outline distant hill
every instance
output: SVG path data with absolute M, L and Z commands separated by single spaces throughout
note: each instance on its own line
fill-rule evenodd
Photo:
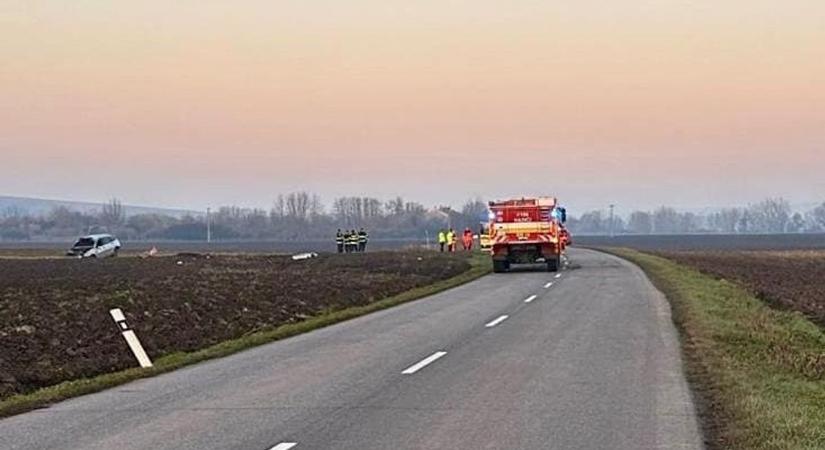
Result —
M 102 203 L 85 202 L 22 197 L 4 196 L 0 195 L 0 214 L 6 213 L 14 211 L 20 214 L 29 215 L 42 215 L 46 214 L 54 208 L 62 206 L 72 210 L 87 213 L 100 211 L 102 208 Z M 161 214 L 176 217 L 180 217 L 186 215 L 199 215 L 203 214 L 202 212 L 187 210 L 128 205 L 124 205 L 124 209 L 127 216 L 142 214 Z

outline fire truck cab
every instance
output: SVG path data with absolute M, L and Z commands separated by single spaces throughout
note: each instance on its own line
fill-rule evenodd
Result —
M 567 238 L 563 238 L 563 224 L 566 219 L 566 211 L 558 205 L 557 199 L 552 197 L 523 198 L 489 202 L 490 216 L 489 232 L 492 245 L 491 251 L 494 272 L 507 272 L 513 264 L 545 264 L 547 271 L 554 272 L 562 269 L 561 257 Z

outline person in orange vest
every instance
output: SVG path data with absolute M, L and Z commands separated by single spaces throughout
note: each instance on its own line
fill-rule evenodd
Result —
M 465 251 L 472 251 L 473 241 L 473 234 L 470 228 L 468 227 L 469 228 L 465 228 L 463 235 L 463 247 Z

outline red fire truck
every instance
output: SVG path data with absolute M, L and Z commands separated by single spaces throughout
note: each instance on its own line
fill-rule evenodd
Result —
M 561 270 L 561 256 L 569 236 L 563 236 L 564 231 L 563 224 L 566 219 L 566 211 L 557 205 L 557 199 L 553 197 L 534 197 L 489 202 L 490 216 L 489 233 L 492 244 L 491 250 L 494 272 L 504 272 L 510 269 L 512 264 L 528 264 L 545 263 L 547 270 L 553 272 Z

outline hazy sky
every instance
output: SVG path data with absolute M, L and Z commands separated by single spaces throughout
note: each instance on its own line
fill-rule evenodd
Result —
M 222 1 L 0 0 L 0 194 L 95 200 L 116 196 L 128 203 L 199 208 L 229 203 L 268 207 L 277 193 L 301 189 L 317 192 L 329 203 L 337 195 L 368 194 L 384 198 L 399 195 L 424 202 L 461 204 L 467 197 L 543 193 L 559 195 L 573 211 L 614 203 L 646 209 L 663 203 L 685 208 L 748 203 L 769 195 L 782 195 L 797 203 L 825 200 L 825 0 L 634 0 L 518 1 L 384 0 Z

